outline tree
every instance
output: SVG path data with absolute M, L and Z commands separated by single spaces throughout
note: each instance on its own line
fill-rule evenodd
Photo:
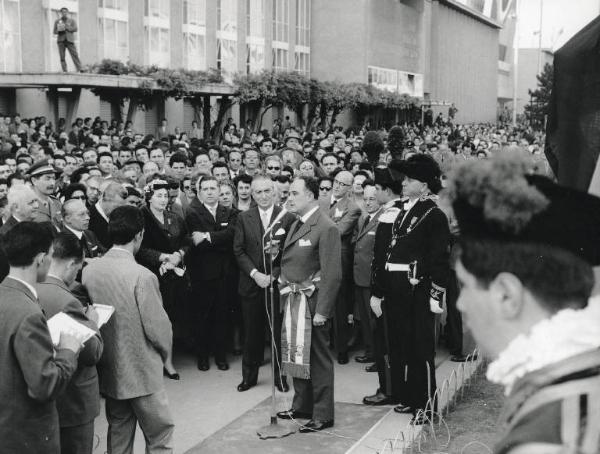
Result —
M 543 129 L 545 122 L 545 118 L 548 113 L 548 108 L 553 85 L 553 77 L 554 73 L 552 64 L 546 63 L 541 73 L 537 75 L 537 84 L 538 88 L 534 90 L 528 90 L 531 100 L 531 102 L 525 106 L 525 112 L 533 127 Z

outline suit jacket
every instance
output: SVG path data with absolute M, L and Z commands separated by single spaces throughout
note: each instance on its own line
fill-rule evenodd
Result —
M 202 280 L 212 280 L 223 278 L 229 270 L 233 261 L 233 238 L 235 229 L 236 215 L 234 211 L 219 204 L 216 211 L 216 220 L 207 208 L 196 198 L 190 204 L 186 217 L 187 230 L 191 233 L 195 231 L 210 233 L 211 241 L 205 240 L 195 246 L 191 247 L 186 259 L 192 278 Z
M 58 415 L 54 400 L 65 388 L 77 368 L 76 354 L 66 349 L 54 350 L 44 314 L 31 290 L 17 280 L 7 277 L 0 285 L 0 403 L 0 452 L 5 453 L 35 454 L 40 453 L 60 453 L 60 448 Z
M 361 214 L 361 211 L 357 204 L 347 195 L 336 202 L 334 206 L 330 207 L 331 197 L 320 199 L 320 206 L 324 213 L 327 213 L 340 232 L 343 261 L 342 265 L 346 270 L 352 264 L 351 247 L 351 239 L 358 220 Z
M 339 231 L 333 222 L 318 209 L 295 232 L 297 221 L 290 227 L 290 232 L 287 236 L 284 245 L 281 262 L 281 278 L 282 282 L 299 283 L 311 280 L 319 273 L 321 282 L 316 283 L 317 290 L 309 300 L 309 304 L 312 315 L 318 313 L 328 318 L 332 317 L 335 309 L 335 304 L 342 277 L 341 262 L 341 243 Z
M 59 32 L 57 27 L 60 22 L 63 22 L 62 18 L 60 18 L 55 21 L 53 30 L 53 34 L 57 35 L 57 41 L 60 42 L 66 41 L 69 42 L 74 43 L 75 41 L 74 33 L 78 31 L 77 23 L 74 19 L 68 18 L 64 21 L 65 25 L 65 31 Z
M 239 214 L 237 219 L 233 245 L 233 251 L 240 269 L 239 286 L 239 295 L 246 297 L 253 297 L 263 291 L 250 276 L 251 271 L 256 268 L 260 273 L 271 274 L 271 271 L 265 268 L 264 263 L 269 263 L 263 261 L 263 239 L 264 231 L 258 207 L 255 206 L 246 211 Z M 280 246 L 282 247 L 288 231 L 295 219 L 294 215 L 286 213 L 283 217 L 273 228 L 273 240 L 280 240 Z M 272 224 L 282 210 L 279 206 L 274 206 L 269 224 Z M 273 275 L 276 279 L 279 272 L 280 255 L 274 260 Z M 281 229 L 285 230 L 283 234 L 275 235 Z
M 376 233 L 378 223 L 383 209 L 379 209 L 368 223 L 366 222 L 368 214 L 361 216 L 357 224 L 352 240 L 354 247 L 353 276 L 355 285 L 363 287 L 370 287 L 371 279 L 371 265 L 373 258 Z
M 136 262 L 132 254 L 126 251 L 112 248 L 102 257 L 94 261 L 84 268 L 82 281 L 93 303 L 107 304 L 115 307 L 115 312 L 111 318 L 101 329 L 104 342 L 104 352 L 98 367 L 101 393 L 114 399 L 128 399 L 148 395 L 163 389 L 163 361 L 171 351 L 172 343 L 172 331 L 171 324 L 163 307 L 157 278 L 151 271 Z
M 90 230 L 85 230 L 80 240 L 84 253 L 84 258 L 95 258 L 101 256 L 106 250 L 99 241 L 94 232 Z M 72 231 L 67 228 L 64 224 L 61 226 L 60 231 L 63 233 L 69 233 L 75 235 Z
M 174 212 L 164 211 L 164 220 L 165 224 L 162 226 L 149 209 L 145 207 L 142 211 L 144 215 L 144 235 L 141 247 L 136 257 L 139 263 L 145 266 L 159 277 L 159 268 L 161 264 L 159 258 L 162 253 L 170 254 L 181 249 L 185 253 L 189 248 L 191 242 L 187 234 L 187 229 L 184 220 Z
M 56 406 L 58 411 L 60 427 L 71 427 L 87 423 L 93 420 L 100 412 L 100 406 L 98 376 L 96 368 L 96 364 L 100 359 L 103 349 L 103 342 L 96 324 L 88 319 L 85 314 L 83 306 L 69 290 L 63 281 L 49 275 L 44 282 L 36 284 L 36 289 L 38 293 L 40 306 L 48 319 L 59 312 L 63 312 L 79 322 L 96 331 L 96 335 L 88 340 L 79 354 L 77 369 L 66 389 L 56 400 Z
M 20 223 L 11 215 L 7 220 L 0 228 L 0 236 L 4 235 L 17 224 Z
M 88 229 L 92 231 L 96 236 L 101 245 L 106 249 L 108 249 L 112 246 L 112 242 L 108 234 L 108 222 L 99 212 L 95 204 L 88 208 L 90 217 Z

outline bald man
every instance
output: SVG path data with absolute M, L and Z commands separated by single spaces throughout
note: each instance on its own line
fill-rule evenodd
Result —
M 332 196 L 320 199 L 320 205 L 322 212 L 327 213 L 336 225 L 341 237 L 342 283 L 338 295 L 334 320 L 335 347 L 338 353 L 338 364 L 348 364 L 348 342 L 350 337 L 353 320 L 353 308 L 354 304 L 353 293 L 353 256 L 351 243 L 352 235 L 361 213 L 360 209 L 350 197 L 354 178 L 351 172 L 343 170 L 332 174 L 333 180 Z
M 7 209 L 9 211 L 10 215 L 6 222 L 0 228 L 0 236 L 4 235 L 17 224 L 24 221 L 31 221 L 35 220 L 35 210 L 39 205 L 39 200 L 33 190 L 29 186 L 19 185 L 10 188 L 7 195 L 8 202 Z
M 119 183 L 113 181 L 107 180 L 106 185 L 103 189 L 100 199 L 95 205 L 91 206 L 90 211 L 89 229 L 94 232 L 101 245 L 106 249 L 112 247 L 112 241 L 109 237 L 108 232 L 108 218 L 111 212 L 117 207 L 125 204 L 127 196 L 127 190 Z

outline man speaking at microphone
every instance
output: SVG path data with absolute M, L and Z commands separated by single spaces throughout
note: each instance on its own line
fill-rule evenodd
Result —
M 341 280 L 341 243 L 339 231 L 326 214 L 320 212 L 318 202 L 319 188 L 317 179 L 309 177 L 297 177 L 291 185 L 287 204 L 290 211 L 300 217 L 291 227 L 283 246 L 281 263 L 280 292 L 282 299 L 283 322 L 282 335 L 282 367 L 285 374 L 293 377 L 295 393 L 291 409 L 278 413 L 278 417 L 285 419 L 311 419 L 299 429 L 301 433 L 319 431 L 334 426 L 334 371 L 333 360 L 328 347 L 328 336 L 331 318 L 335 311 L 335 303 Z
M 251 186 L 252 196 L 257 205 L 240 214 L 237 220 L 233 245 L 233 250 L 240 269 L 240 277 L 238 290 L 241 298 L 244 327 L 244 342 L 242 366 L 242 381 L 237 388 L 240 392 L 246 391 L 257 384 L 258 370 L 264 358 L 264 331 L 270 310 L 269 287 L 272 279 L 277 279 L 280 260 L 275 256 L 271 267 L 271 257 L 265 253 L 266 244 L 272 239 L 274 244 L 283 241 L 296 217 L 274 204 L 276 194 L 273 180 L 264 175 L 254 176 Z M 275 314 L 271 314 L 278 358 L 281 363 L 280 350 L 281 314 L 279 310 L 279 294 L 275 287 L 274 296 L 274 306 Z M 285 377 L 281 378 L 277 361 L 275 367 L 275 383 L 279 391 L 285 392 L 289 390 Z

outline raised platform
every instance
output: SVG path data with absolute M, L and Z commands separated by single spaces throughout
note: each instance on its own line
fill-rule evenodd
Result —
M 104 87 L 129 89 L 142 88 L 161 89 L 152 78 L 134 76 L 114 75 L 110 75 L 87 73 L 66 73 L 62 72 L 50 73 L 0 73 L 0 87 L 7 88 L 60 88 L 64 87 L 81 88 Z M 206 84 L 198 90 L 198 93 L 217 96 L 222 95 L 233 95 L 235 91 L 234 87 L 226 84 Z

